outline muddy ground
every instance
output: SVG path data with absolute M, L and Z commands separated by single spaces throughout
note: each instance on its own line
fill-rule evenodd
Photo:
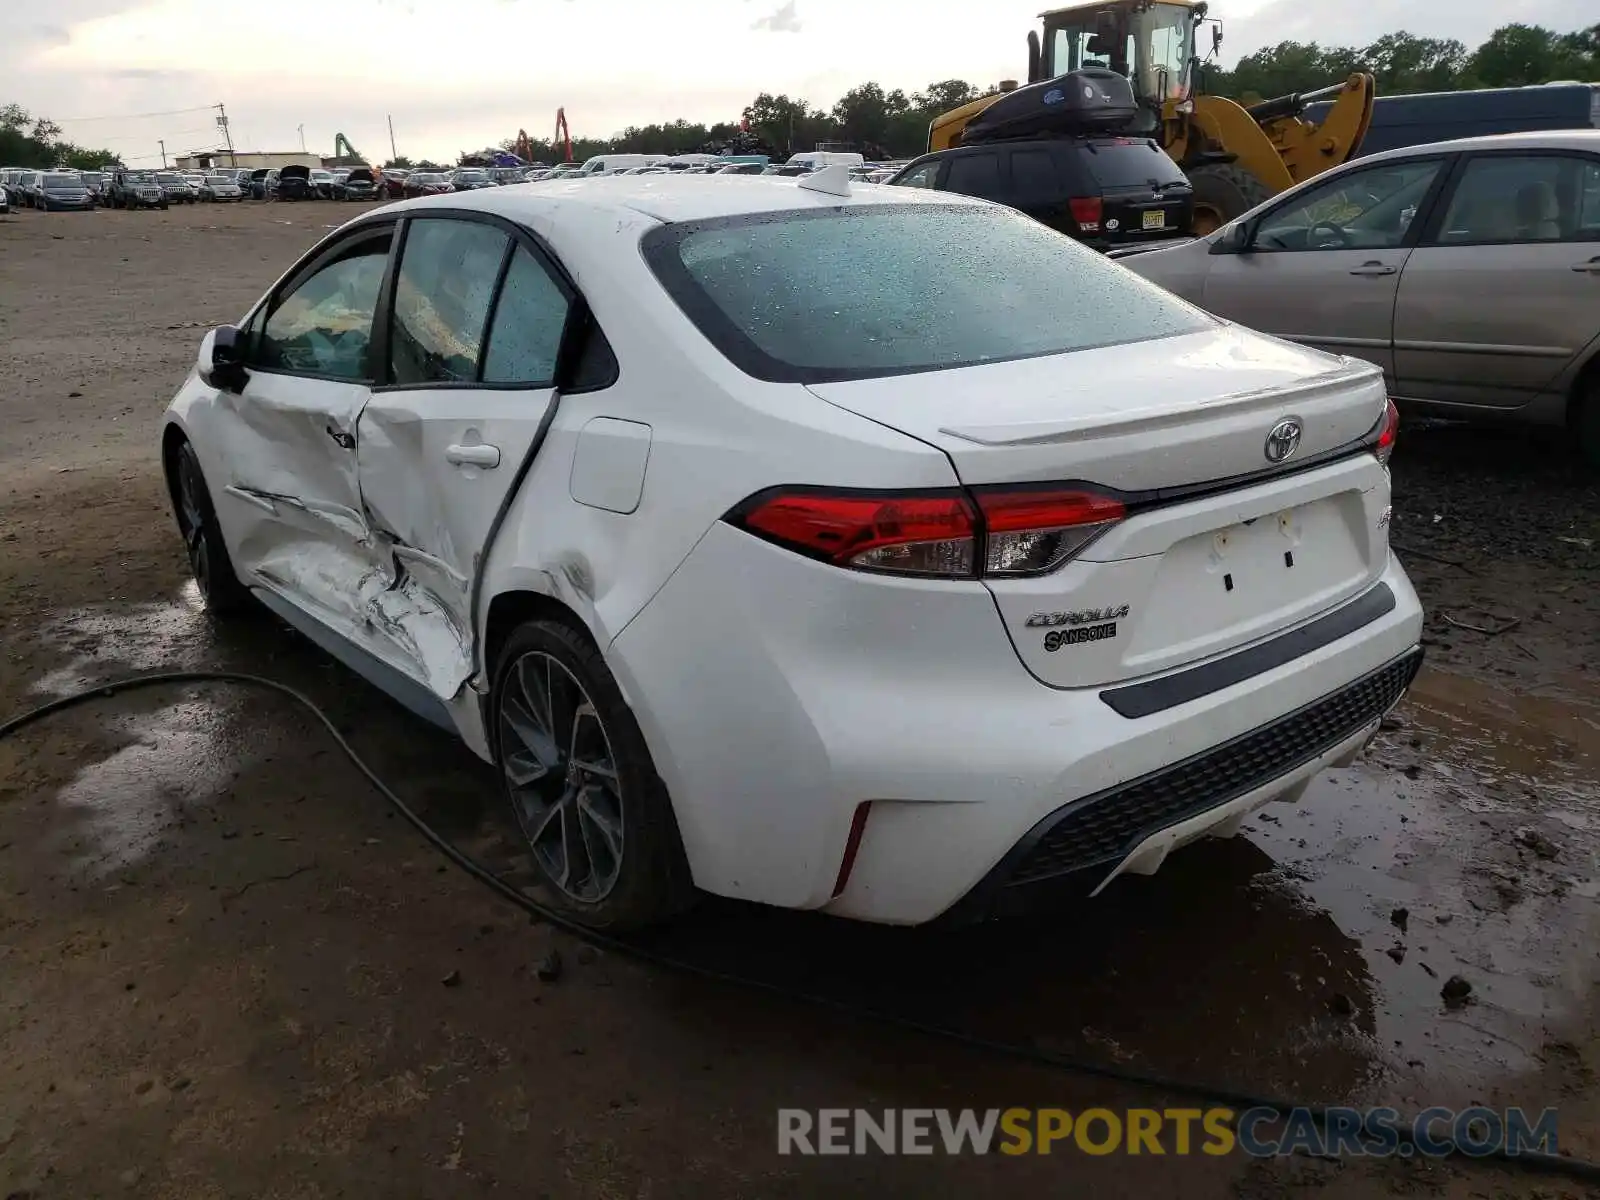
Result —
M 307 716 L 272 696 L 207 686 L 98 702 L 0 744 L 0 1197 L 277 1197 L 498 1195 L 600 1197 L 879 1195 L 1581 1196 L 1581 1186 L 1457 1162 L 1251 1162 L 1239 1157 L 787 1158 L 775 1154 L 777 1107 L 1170 1106 L 1184 1099 L 1018 1064 L 815 1009 L 594 954 L 499 902 L 395 820 Z M 696 960 L 997 1038 L 1161 1074 L 1322 1102 L 1558 1105 L 1563 1149 L 1600 1159 L 1600 869 L 1600 491 L 1571 465 L 1559 436 L 1411 426 L 1395 458 L 1396 538 L 1429 607 L 1430 662 L 1395 723 L 1354 767 L 1321 777 L 1299 804 L 1264 810 L 1241 838 L 1191 847 L 1153 878 L 1124 880 L 1094 904 L 959 936 L 885 930 L 711 902 L 663 942 Z M 232 319 L 348 206 L 245 205 L 137 213 L 15 214 L 0 233 L 0 715 L 132 670 L 229 666 L 293 682 L 325 705 L 358 748 L 448 835 L 493 863 L 517 867 L 483 767 L 269 620 L 216 629 L 196 609 L 155 464 L 155 423 L 208 325 Z M 1452 974 L 1472 983 L 1471 1003 L 1447 1009 L 1439 990 Z

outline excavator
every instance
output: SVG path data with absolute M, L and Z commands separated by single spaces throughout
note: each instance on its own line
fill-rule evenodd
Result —
M 1194 234 L 1208 233 L 1288 187 L 1346 161 L 1358 151 L 1372 118 L 1376 84 L 1370 74 L 1358 71 L 1339 84 L 1304 93 L 1295 93 L 1249 106 L 1203 92 L 1204 62 L 1195 49 L 1201 25 L 1211 26 L 1211 58 L 1221 46 L 1221 24 L 1208 20 L 1206 0 L 1101 0 L 1042 13 L 1043 31 L 1028 33 L 1028 85 L 1043 87 L 1067 73 L 1084 68 L 1107 68 L 1130 80 L 1140 112 L 1125 132 L 1155 138 L 1186 173 L 1195 189 Z M 1017 86 L 1003 83 L 998 91 L 940 115 L 930 125 L 928 150 L 935 151 L 959 145 L 973 120 Z M 1319 124 L 1303 119 L 1308 104 L 1333 101 Z

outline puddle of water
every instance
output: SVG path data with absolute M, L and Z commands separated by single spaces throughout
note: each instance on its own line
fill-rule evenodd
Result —
M 57 802 L 76 819 L 63 828 L 55 841 L 76 870 L 96 879 L 137 863 L 149 855 L 189 809 L 209 803 L 223 792 L 230 777 L 254 761 L 253 739 L 241 736 L 239 715 L 246 700 L 241 694 L 218 690 L 152 709 L 131 711 L 140 699 L 106 701 L 92 717 L 102 738 L 119 746 L 103 758 L 80 767 L 57 794 Z M 40 642 L 58 651 L 63 662 L 31 683 L 31 692 L 60 697 L 126 674 L 201 668 L 216 661 L 219 652 L 214 631 L 191 581 L 172 603 L 96 606 L 63 611 L 41 626 Z M 144 693 L 143 704 L 153 703 L 155 693 Z
M 1600 792 L 1595 780 L 1600 721 L 1580 706 L 1493 689 L 1442 673 L 1423 673 L 1403 710 L 1404 728 L 1379 738 L 1360 766 L 1323 774 L 1295 806 L 1273 806 L 1250 823 L 1251 839 L 1273 857 L 1309 900 L 1330 914 L 1342 932 L 1360 942 L 1377 1000 L 1375 1039 L 1397 1074 L 1419 1084 L 1450 1080 L 1469 1083 L 1534 1068 L 1547 1029 L 1580 1010 L 1600 974 L 1592 949 L 1600 933 L 1600 913 L 1595 908 Z M 1473 983 L 1473 1003 L 1455 1011 L 1445 1009 L 1439 988 L 1454 973 Z M 1551 838 L 1542 855 L 1517 845 L 1530 829 Z M 1404 930 L 1391 919 L 1398 908 L 1408 910 Z
M 1407 711 L 1417 728 L 1434 737 L 1435 768 L 1459 768 L 1481 784 L 1510 783 L 1541 792 L 1595 802 L 1595 779 L 1600 776 L 1600 712 L 1572 702 L 1493 688 L 1477 680 L 1436 671 L 1423 671 L 1408 697 Z
M 79 819 L 59 835 L 74 869 L 95 880 L 139 862 L 156 849 L 164 835 L 181 821 L 184 811 L 213 802 L 235 772 L 248 765 L 248 752 L 222 728 L 232 724 L 238 704 L 207 699 L 170 704 L 151 714 L 119 714 L 104 719 L 105 728 L 129 742 L 108 757 L 84 767 L 57 793 L 57 803 Z
M 78 691 L 115 674 L 200 668 L 214 653 L 214 635 L 193 582 L 186 584 L 175 602 L 78 608 L 56 614 L 37 631 L 40 642 L 59 651 L 66 661 L 37 679 L 29 689 L 35 693 L 58 697 Z

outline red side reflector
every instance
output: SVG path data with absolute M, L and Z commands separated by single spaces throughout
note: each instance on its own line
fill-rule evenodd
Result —
M 855 811 L 835 884 L 830 898 L 837 898 L 845 890 L 859 850 L 870 811 L 871 801 L 862 801 L 857 807 Z
M 1391 398 L 1386 403 L 1385 413 L 1379 424 L 1379 431 L 1374 444 L 1374 450 L 1380 462 L 1387 462 L 1392 452 L 1397 439 L 1399 424 L 1399 415 L 1397 407 Z

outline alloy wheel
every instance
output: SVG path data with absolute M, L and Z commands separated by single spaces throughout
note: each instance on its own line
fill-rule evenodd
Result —
M 583 685 L 559 660 L 542 651 L 530 651 L 513 662 L 505 678 L 499 712 L 499 741 L 501 766 L 517 819 L 537 863 L 552 885 L 569 897 L 584 904 L 597 904 L 614 889 L 624 860 L 624 818 L 618 771 L 607 730 Z

